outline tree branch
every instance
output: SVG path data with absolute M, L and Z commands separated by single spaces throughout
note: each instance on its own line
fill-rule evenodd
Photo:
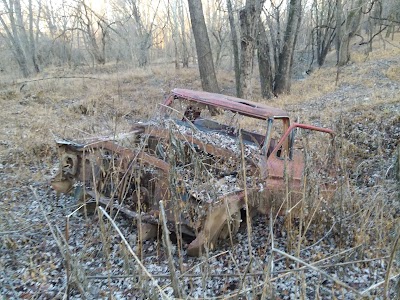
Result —
M 360 41 L 359 45 L 363 45 L 371 43 L 374 38 L 382 32 L 389 26 L 387 25 L 384 26 L 384 27 L 371 37 L 368 41 L 364 42 L 362 41 L 361 43 Z M 361 35 L 357 34 L 356 35 L 361 37 L 363 41 L 363 38 Z

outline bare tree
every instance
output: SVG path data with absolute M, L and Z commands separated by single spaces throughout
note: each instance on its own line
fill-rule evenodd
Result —
M 336 0 L 335 6 L 336 24 L 336 35 L 335 42 L 336 54 L 336 58 L 337 62 L 339 61 L 339 57 L 342 32 L 341 26 L 342 24 L 342 0 Z
M 211 92 L 219 92 L 218 84 L 216 78 L 213 60 L 211 48 L 204 17 L 202 5 L 201 1 L 195 0 L 188 0 L 192 29 L 195 41 L 198 60 L 199 71 L 203 90 Z
M 180 67 L 180 46 L 179 48 L 180 42 L 179 26 L 178 21 L 178 7 L 176 2 L 171 2 L 168 8 L 169 12 L 168 15 L 168 19 L 171 29 L 170 29 L 172 33 L 171 35 L 174 47 L 174 55 L 175 69 L 179 69 Z
M 150 48 L 152 47 L 154 39 L 155 39 L 154 32 L 156 28 L 156 18 L 158 17 L 161 0 L 153 1 L 149 7 L 152 8 L 152 14 L 148 8 L 147 14 L 143 15 L 140 4 L 141 2 L 137 0 L 124 0 L 118 1 L 116 0 L 112 2 L 114 14 L 118 15 L 118 24 L 116 32 L 119 39 L 122 39 L 124 44 L 128 46 L 131 57 L 137 60 L 139 67 L 146 67 L 150 62 Z M 164 16 L 164 20 L 165 24 L 169 22 L 168 16 Z
M 10 47 L 24 77 L 28 77 L 32 72 L 32 67 L 33 65 L 33 71 L 39 72 L 39 68 L 36 59 L 33 30 L 33 13 L 31 0 L 29 2 L 29 14 L 30 12 L 29 22 L 30 40 L 28 37 L 25 26 L 20 0 L 2 0 L 5 10 L 6 10 L 4 14 L 0 14 L 0 22 L 4 30 L 7 37 L 7 41 Z
M 94 12 L 88 4 L 86 4 L 85 0 L 80 0 L 76 8 L 76 16 L 78 21 L 80 25 L 78 29 L 83 33 L 85 43 L 88 50 L 98 64 L 105 64 L 106 60 L 105 51 L 106 43 L 106 39 L 108 32 L 108 26 L 104 22 L 104 18 L 99 18 Z
M 350 50 L 349 48 L 351 39 L 359 29 L 362 14 L 363 0 L 357 0 L 353 1 L 350 1 L 349 6 L 345 15 L 343 28 L 340 30 L 340 34 L 338 36 L 339 45 L 338 49 L 338 66 L 342 66 L 348 63 L 350 59 Z
M 107 0 L 111 10 L 101 12 L 91 7 L 89 0 L 58 1 L 54 0 L 0 0 L 0 34 L 3 43 L 10 51 L 23 76 L 29 76 L 52 64 L 76 66 L 89 61 L 100 64 L 115 58 L 117 62 L 132 62 L 141 67 L 147 66 L 155 59 L 169 62 L 174 55 L 177 66 L 188 67 L 190 58 L 197 59 L 203 88 L 210 91 L 219 91 L 215 71 L 219 67 L 226 67 L 224 58 L 230 57 L 235 73 L 236 95 L 250 99 L 255 55 L 257 54 L 262 97 L 268 98 L 281 93 L 289 92 L 292 74 L 300 69 L 307 68 L 305 61 L 322 65 L 336 38 L 337 58 L 338 66 L 346 64 L 350 54 L 350 41 L 356 34 L 360 39 L 359 44 L 368 44 L 372 51 L 372 40 L 386 31 L 388 37 L 397 31 L 400 20 L 399 0 L 309 0 L 302 5 L 301 0 L 268 0 L 268 6 L 264 0 L 201 0 L 152 1 L 136 0 Z M 186 24 L 190 15 L 192 30 Z
M 217 69 L 222 63 L 222 61 L 225 55 L 224 53 L 226 46 L 229 33 L 226 29 L 226 23 L 225 25 L 223 21 L 219 22 L 218 26 L 213 28 L 212 33 L 214 43 L 210 44 L 212 45 L 214 44 L 213 51 L 215 59 L 215 65 Z
M 182 63 L 184 68 L 188 68 L 189 66 L 189 52 L 186 35 L 185 28 L 185 22 L 184 5 L 183 0 L 179 0 L 179 10 L 180 22 L 181 30 L 182 50 Z
M 136 31 L 138 38 L 139 51 L 138 60 L 139 66 L 142 67 L 146 66 L 148 64 L 149 56 L 149 49 L 151 45 L 151 30 L 147 30 L 142 20 L 141 16 L 136 0 L 127 0 L 129 4 L 131 11 L 130 11 L 135 21 L 136 25 Z
M 382 19 L 383 7 L 381 1 L 372 1 L 362 13 L 367 16 L 367 19 L 361 27 L 360 32 L 357 36 L 361 38 L 359 45 L 368 45 L 368 52 L 372 52 L 372 42 L 374 38 L 381 35 L 381 33 L 390 26 L 379 21 Z M 362 28 L 368 36 L 368 40 L 366 42 L 362 34 Z
M 259 20 L 259 28 L 257 48 L 258 59 L 259 73 L 260 79 L 261 93 L 262 97 L 268 99 L 273 97 L 273 76 L 271 66 L 270 52 L 270 48 L 267 35 L 264 24 L 262 22 L 261 17 Z
M 172 38 L 175 56 L 175 68 L 178 69 L 180 68 L 180 62 L 182 62 L 182 66 L 186 69 L 189 65 L 189 51 L 188 47 L 186 34 L 185 29 L 185 24 L 184 5 L 182 0 L 179 0 L 175 2 L 171 2 L 168 8 L 168 21 L 170 25 L 171 36 Z
M 233 57 L 234 67 L 235 77 L 236 95 L 239 96 L 240 92 L 240 64 L 239 53 L 238 40 L 233 11 L 231 0 L 227 0 L 227 7 L 229 22 L 231 34 L 231 40 L 233 52 Z
M 333 0 L 324 0 L 322 1 L 314 0 L 311 8 L 312 16 L 313 28 L 311 33 L 312 39 L 312 48 L 313 46 L 312 55 L 313 58 L 311 64 L 313 63 L 315 53 L 317 57 L 317 62 L 318 66 L 322 66 L 328 53 L 331 46 L 335 38 L 336 33 L 336 29 L 335 4 Z
M 256 36 L 258 31 L 259 19 L 264 1 L 262 0 L 246 0 L 246 4 L 244 8 L 240 10 L 239 17 L 240 26 L 241 32 L 241 39 L 240 46 L 241 44 L 240 61 L 240 80 L 239 91 L 238 96 L 244 98 L 250 98 L 251 86 L 251 82 L 253 71 L 253 62 L 256 45 Z
M 55 39 L 56 38 L 57 30 L 57 24 L 56 26 L 57 21 L 56 19 L 55 12 L 56 12 L 53 6 L 51 1 L 49 2 L 46 1 L 42 8 L 43 10 L 43 17 L 47 25 L 47 29 L 51 39 Z
M 384 16 L 380 16 L 378 19 L 388 25 L 388 29 L 386 33 L 386 37 L 388 38 L 392 35 L 392 40 L 394 39 L 395 27 L 400 25 L 400 2 L 395 0 L 390 2 L 388 1 L 386 2 L 386 6 L 381 8 L 384 12 Z
M 28 3 L 29 27 L 29 47 L 30 53 L 32 60 L 33 66 L 36 73 L 39 73 L 40 71 L 37 60 L 36 48 L 35 44 L 34 27 L 33 13 L 32 4 L 32 0 L 29 0 Z M 38 3 L 38 15 L 37 19 L 39 20 L 40 16 L 41 6 L 41 1 L 39 0 Z
M 221 66 L 223 59 L 226 55 L 225 51 L 227 47 L 227 43 L 229 35 L 229 30 L 227 30 L 228 18 L 226 18 L 226 14 L 223 5 L 222 0 L 217 0 L 215 1 L 207 1 L 208 23 L 207 25 L 209 33 L 211 34 L 210 41 L 214 59 L 214 65 L 217 70 L 219 66 Z
M 298 33 L 301 21 L 301 0 L 290 0 L 288 9 L 288 13 L 287 22 L 283 43 L 283 47 L 279 55 L 279 64 L 276 72 L 275 81 L 274 92 L 278 94 L 290 92 L 292 71 L 294 51 L 296 43 Z

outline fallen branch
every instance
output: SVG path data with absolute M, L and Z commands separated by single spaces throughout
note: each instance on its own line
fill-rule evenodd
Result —
M 388 298 L 389 280 L 391 271 L 393 264 L 393 262 L 397 253 L 397 250 L 400 243 L 400 231 L 399 231 L 395 240 L 393 248 L 391 252 L 391 253 L 387 269 L 385 278 L 384 295 L 384 299 L 386 299 Z
M 24 87 L 25 87 L 27 83 L 54 79 L 82 79 L 99 80 L 104 81 L 106 80 L 94 77 L 76 76 L 57 76 L 53 77 L 49 77 L 36 79 L 27 80 L 20 82 L 13 83 L 15 84 L 13 85 L 21 84 L 19 90 L 21 93 Z
M 166 220 L 167 220 L 163 202 L 162 200 L 159 201 L 160 207 L 160 211 L 162 219 L 163 237 L 164 242 L 167 252 L 168 258 L 168 262 L 170 273 L 171 280 L 175 297 L 177 298 L 181 298 L 181 294 L 179 286 L 178 277 L 177 279 L 176 274 L 172 252 L 172 247 L 171 242 L 169 236 L 169 231 L 168 229 Z
M 33 82 L 43 81 L 47 80 L 56 79 L 85 79 L 96 80 L 100 80 L 104 81 L 104 79 L 102 79 L 94 77 L 76 76 L 53 76 L 55 77 L 50 77 L 35 79 L 27 80 L 20 82 L 16 82 L 15 85 L 18 84 L 23 84 Z
M 372 36 L 369 40 L 365 42 L 363 41 L 363 37 L 361 35 L 357 34 L 356 35 L 361 37 L 362 39 L 362 40 L 359 44 L 359 45 L 363 45 L 371 43 L 373 39 L 385 30 L 387 30 L 385 29 L 389 26 L 384 26 L 384 27 Z
M 361 295 L 366 295 L 369 291 L 373 290 L 382 285 L 385 284 L 386 280 L 387 279 L 383 280 L 373 285 L 361 292 Z M 400 276 L 400 273 L 399 273 L 395 275 L 394 275 L 389 278 L 388 277 L 388 281 L 390 281 L 394 279 L 395 279 Z
M 117 225 L 116 225 L 114 221 L 106 211 L 100 205 L 99 207 L 100 211 L 104 214 L 111 223 L 114 228 L 117 232 L 130 253 L 134 258 L 138 264 L 142 269 L 147 276 L 153 283 L 157 288 L 161 294 L 162 298 L 168 299 L 169 298 L 165 293 L 162 288 L 158 285 L 156 280 L 154 278 L 148 271 L 144 265 L 142 263 L 138 257 L 129 244 Z
M 264 276 L 265 272 L 258 271 L 260 272 L 244 273 L 223 273 L 219 274 L 213 273 L 208 274 L 207 276 L 217 278 L 238 277 L 243 278 L 244 276 L 249 277 L 253 277 Z M 95 275 L 87 276 L 88 279 L 109 279 L 107 278 L 116 279 L 135 278 L 139 278 L 139 275 L 134 274 L 130 275 Z M 360 263 L 364 263 L 376 260 L 388 258 L 387 257 L 373 258 L 375 259 L 360 260 L 320 266 L 320 268 L 325 268 L 332 267 L 341 266 Z M 303 271 L 305 270 L 305 267 L 301 267 L 296 269 L 290 269 L 270 271 L 268 272 L 275 274 L 284 274 Z M 180 275 L 179 274 L 179 279 L 184 278 L 196 278 L 204 276 L 204 273 L 196 274 L 189 274 L 186 272 Z M 155 278 L 170 278 L 172 274 L 168 273 L 162 274 L 151 274 Z
M 68 246 L 68 244 L 61 232 L 56 225 L 55 230 L 47 216 L 45 212 L 42 204 L 37 194 L 36 189 L 30 186 L 30 188 L 35 198 L 39 204 L 39 207 L 49 228 L 52 235 L 57 245 L 62 256 L 65 261 L 67 270 L 70 268 L 72 269 L 72 263 L 73 257 Z M 80 293 L 81 299 L 88 299 L 84 288 L 78 275 L 78 268 L 74 266 L 74 274 L 76 278 L 74 282 Z M 69 277 L 66 286 L 67 284 L 67 289 L 66 296 L 69 297 Z
M 357 290 L 340 280 L 335 278 L 324 271 L 300 259 L 289 254 L 278 249 L 274 248 L 272 251 L 282 255 L 307 267 L 323 275 L 337 284 L 355 293 L 357 296 L 362 297 L 362 294 Z

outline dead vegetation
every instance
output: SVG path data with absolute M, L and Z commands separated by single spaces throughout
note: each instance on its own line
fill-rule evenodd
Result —
M 113 65 L 101 70 L 82 70 L 73 73 L 68 70 L 55 70 L 36 81 L 3 84 L 0 92 L 2 127 L 0 134 L 0 245 L 0 292 L 7 298 L 61 299 L 69 295 L 73 298 L 171 298 L 179 296 L 189 298 L 255 298 L 259 296 L 264 299 L 327 298 L 355 299 L 365 296 L 390 300 L 399 295 L 399 215 L 400 113 L 399 48 L 386 44 L 387 49 L 381 49 L 377 43 L 375 51 L 341 69 L 337 86 L 335 80 L 336 67 L 329 67 L 315 71 L 310 77 L 294 85 L 292 95 L 279 97 L 269 104 L 284 108 L 303 122 L 334 128 L 338 134 L 336 141 L 336 153 L 341 164 L 342 187 L 334 201 L 327 203 L 320 199 L 316 190 L 322 177 L 306 172 L 304 184 L 304 206 L 297 215 L 257 217 L 250 225 L 245 216 L 238 232 L 216 251 L 208 251 L 202 258 L 188 258 L 185 251 L 187 241 L 158 232 L 158 239 L 141 243 L 136 224 L 118 214 L 109 216 L 103 209 L 91 215 L 79 212 L 75 196 L 57 198 L 49 188 L 49 181 L 56 171 L 57 155 L 54 141 L 56 137 L 87 140 L 96 137 L 121 134 L 135 121 L 148 118 L 166 93 L 174 87 L 199 89 L 200 85 L 195 69 L 173 71 L 172 67 L 154 67 L 141 71 L 123 70 Z M 219 73 L 221 84 L 228 93 L 234 91 L 231 74 Z M 317 153 L 324 153 L 327 144 L 310 143 L 309 148 L 318 148 Z

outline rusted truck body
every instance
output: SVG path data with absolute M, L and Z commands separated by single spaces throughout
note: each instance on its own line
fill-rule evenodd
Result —
M 251 217 L 254 213 L 281 214 L 298 207 L 304 196 L 302 181 L 305 168 L 304 151 L 295 145 L 295 134 L 300 129 L 322 133 L 332 138 L 335 133 L 330 129 L 292 122 L 285 111 L 258 103 L 225 95 L 181 89 L 174 89 L 160 107 L 158 115 L 148 122 L 134 124 L 131 131 L 125 134 L 123 139 L 102 139 L 83 144 L 67 141 L 59 141 L 60 168 L 52 183 L 53 188 L 60 193 L 83 191 L 79 197 L 86 203 L 89 199 L 138 220 L 142 238 L 150 238 L 157 232 L 156 227 L 161 224 L 159 214 L 161 200 L 165 208 L 168 228 L 177 234 L 193 237 L 187 248 L 188 255 L 199 255 L 207 248 L 213 248 L 219 241 L 233 236 L 239 229 L 245 209 Z M 321 186 L 321 191 L 334 191 L 335 185 L 331 183 Z

